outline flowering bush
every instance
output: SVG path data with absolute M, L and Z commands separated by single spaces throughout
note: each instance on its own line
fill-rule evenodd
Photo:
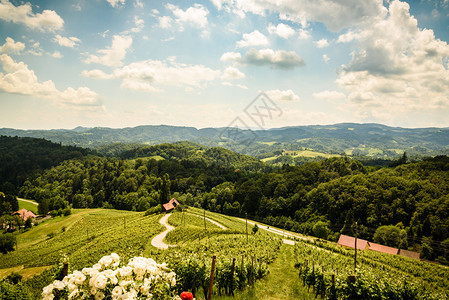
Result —
M 157 264 L 152 258 L 136 257 L 132 258 L 126 266 L 121 266 L 120 259 L 117 254 L 113 253 L 111 255 L 102 257 L 98 263 L 89 268 L 85 268 L 80 271 L 76 271 L 64 277 L 62 281 L 57 280 L 43 289 L 42 296 L 43 300 L 64 299 L 163 299 L 180 299 L 179 296 L 173 296 L 172 288 L 176 285 L 176 274 L 168 269 L 166 264 Z

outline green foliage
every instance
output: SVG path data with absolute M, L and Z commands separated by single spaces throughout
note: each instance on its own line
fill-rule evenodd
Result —
M 373 237 L 374 242 L 384 245 L 397 248 L 406 249 L 407 247 L 407 233 L 405 230 L 393 225 L 385 225 L 377 228 L 375 233 Z
M 18 210 L 19 208 L 18 200 L 15 196 L 1 192 L 0 193 L 0 215 L 10 214 Z
M 0 234 L 0 252 L 5 254 L 9 252 L 14 251 L 14 248 L 17 243 L 17 240 L 15 235 L 11 233 L 3 233 L 5 234 Z
M 162 210 L 162 208 L 160 204 L 159 204 L 156 206 L 152 207 L 147 210 L 146 210 L 144 215 L 146 216 L 150 216 L 151 215 L 160 213 Z
M 252 229 L 253 234 L 256 234 L 258 232 L 259 228 L 257 224 L 256 223 Z
M 18 274 L 20 273 L 13 272 L 7 276 L 6 279 L 8 281 L 12 284 L 18 284 L 22 279 L 22 275 Z
M 0 189 L 7 194 L 16 194 L 16 188 L 25 182 L 27 177 L 36 172 L 39 172 L 52 166 L 54 166 L 67 159 L 80 158 L 92 152 L 90 150 L 72 146 L 62 146 L 43 139 L 29 138 L 9 137 L 1 135 L 0 138 Z
M 353 250 L 348 250 L 325 242 L 297 242 L 295 246 L 295 253 L 299 270 L 299 275 L 304 285 L 313 286 L 317 295 L 325 295 L 330 299 L 445 299 L 449 287 L 448 272 L 445 267 L 426 263 L 399 256 L 381 254 L 373 251 L 358 251 L 358 267 L 354 271 Z M 333 284 L 332 279 L 333 274 L 335 279 Z

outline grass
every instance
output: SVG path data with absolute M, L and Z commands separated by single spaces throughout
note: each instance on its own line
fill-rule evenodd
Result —
M 40 224 L 32 229 L 17 236 L 17 249 L 23 249 L 27 248 L 48 238 L 48 234 L 54 233 L 55 234 L 62 232 L 63 228 L 67 230 L 71 228 L 71 226 L 83 218 L 84 215 L 97 211 L 100 209 L 80 209 L 76 210 L 71 210 L 74 212 L 68 216 L 63 216 L 52 218 L 48 220 L 44 221 Z
M 299 278 L 298 271 L 294 267 L 295 260 L 294 255 L 293 246 L 287 245 L 284 244 L 281 248 L 278 257 L 270 266 L 270 273 L 264 278 L 254 284 L 254 286 L 242 291 L 239 291 L 235 293 L 234 297 L 224 296 L 223 297 L 215 296 L 214 299 L 224 300 L 231 299 L 256 299 L 287 300 L 289 299 L 302 300 L 314 299 L 314 295 L 307 292 L 307 288 L 302 286 L 302 284 Z
M 38 213 L 38 203 L 34 204 L 27 201 L 23 201 L 22 199 L 18 199 L 19 209 L 19 210 L 24 208 L 30 211 L 31 211 L 36 214 Z

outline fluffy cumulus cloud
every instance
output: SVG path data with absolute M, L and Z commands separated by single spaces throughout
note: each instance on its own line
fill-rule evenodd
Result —
M 351 27 L 377 17 L 382 14 L 386 14 L 382 1 L 378 0 L 354 1 L 344 1 L 324 0 L 320 1 L 312 0 L 280 0 L 276 1 L 266 0 L 214 0 L 213 2 L 217 9 L 223 9 L 237 14 L 241 16 L 248 12 L 260 15 L 264 15 L 267 11 L 279 13 L 281 19 L 287 20 L 299 23 L 306 27 L 308 21 L 321 22 L 331 31 L 337 32 L 345 28 Z
M 292 36 L 295 35 L 295 30 L 291 27 L 288 25 L 281 23 L 276 26 L 275 26 L 272 24 L 269 25 L 267 29 L 270 34 L 275 34 L 281 37 L 282 38 L 287 39 Z
M 96 55 L 92 54 L 87 57 L 84 61 L 86 64 L 95 63 L 113 67 L 120 66 L 123 64 L 122 61 L 125 57 L 128 49 L 132 46 L 132 37 L 128 36 L 114 35 L 113 40 L 111 46 L 106 48 L 107 49 L 102 49 L 98 50 Z
M 271 90 L 265 91 L 268 97 L 275 101 L 299 101 L 300 99 L 300 97 L 294 93 L 291 89 L 287 90 L 281 90 L 277 89 L 275 90 Z
M 32 29 L 37 29 L 42 31 L 47 30 L 52 31 L 57 30 L 62 28 L 64 23 L 63 19 L 53 10 L 45 10 L 40 13 L 33 13 L 31 4 L 27 3 L 17 6 L 13 5 L 10 1 L 6 0 L 0 0 L 0 19 L 18 24 L 23 24 Z
M 75 37 L 64 37 L 58 34 L 54 37 L 53 41 L 58 43 L 61 46 L 66 47 L 73 48 L 79 44 L 81 42 L 80 39 L 79 39 Z
M 245 74 L 241 72 L 238 68 L 230 66 L 225 69 L 223 73 L 222 78 L 227 80 L 240 79 L 245 77 Z
M 117 68 L 111 73 L 106 73 L 100 70 L 83 71 L 83 75 L 87 77 L 99 79 L 122 79 L 121 87 L 134 90 L 147 91 L 149 92 L 162 90 L 155 86 L 171 86 L 184 87 L 188 89 L 197 88 L 201 88 L 207 85 L 207 83 L 220 77 L 221 72 L 216 70 L 211 69 L 202 65 L 188 65 L 176 62 L 174 58 L 170 58 L 165 61 L 149 60 L 135 62 L 121 68 Z
M 254 31 L 250 33 L 243 34 L 243 39 L 237 42 L 237 47 L 241 48 L 245 47 L 260 46 L 265 46 L 269 44 L 269 42 L 266 36 L 261 33 L 257 30 Z
M 258 50 L 253 48 L 248 51 L 245 56 L 245 63 L 253 65 L 262 66 L 269 66 L 273 68 L 284 69 L 290 69 L 301 66 L 305 66 L 304 60 L 297 54 L 293 51 L 278 50 L 266 49 L 262 49 Z
M 252 48 L 246 52 L 244 58 L 239 52 L 227 52 L 222 55 L 220 59 L 222 61 L 228 62 L 232 62 L 236 64 L 243 64 L 261 66 L 269 66 L 275 69 L 292 69 L 296 67 L 304 66 L 305 64 L 304 60 L 294 51 L 276 50 L 271 49 L 267 48 L 263 49 L 258 49 Z
M 163 17 L 158 17 L 159 25 L 159 27 L 164 28 L 166 29 L 171 27 L 173 23 L 173 19 L 169 16 L 161 16 Z
M 171 4 L 167 4 L 166 7 L 172 12 L 176 19 L 176 21 L 181 27 L 186 24 L 188 24 L 191 26 L 204 29 L 208 25 L 208 21 L 207 16 L 209 13 L 208 9 L 202 5 L 196 3 L 194 6 L 190 7 L 185 10 L 180 9 L 178 6 Z
M 230 62 L 239 62 L 242 60 L 242 56 L 241 53 L 235 52 L 227 52 L 223 54 L 220 59 L 221 61 Z
M 6 40 L 5 45 L 4 43 L 1 47 L 0 45 L 0 53 L 4 53 L 17 54 L 24 50 L 25 48 L 25 44 L 20 42 L 15 42 L 13 38 L 7 37 Z
M 113 7 L 117 7 L 121 5 L 124 5 L 125 4 L 125 0 L 105 0 Z
M 317 46 L 317 48 L 324 48 L 329 46 L 329 41 L 328 43 L 327 39 L 322 39 L 315 42 L 315 43 Z
M 350 63 L 346 66 L 342 66 L 337 83 L 348 92 L 349 105 L 357 108 L 360 114 L 368 118 L 375 118 L 372 112 L 374 106 L 377 116 L 386 117 L 397 117 L 408 112 L 435 111 L 444 108 L 449 110 L 449 72 L 447 62 L 449 55 L 449 47 L 446 42 L 436 39 L 432 30 L 418 28 L 417 20 L 409 12 L 409 6 L 406 2 L 392 1 L 389 6 L 389 14 L 369 25 L 359 27 L 357 31 L 340 38 L 341 41 L 357 40 L 359 50 L 353 53 Z
M 31 71 L 26 64 L 22 62 L 16 62 L 6 54 L 0 54 L 0 63 L 5 73 L 0 73 L 0 90 L 7 93 L 11 93 L 27 95 L 42 99 L 49 99 L 61 104 L 80 106 L 100 106 L 101 104 L 97 94 L 86 87 L 81 87 L 76 90 L 70 87 L 63 91 L 59 91 L 51 80 L 40 82 L 32 69 Z
M 338 100 L 345 99 L 346 95 L 343 93 L 336 91 L 331 91 L 325 90 L 325 91 L 314 93 L 313 92 L 312 96 L 317 99 L 330 100 Z

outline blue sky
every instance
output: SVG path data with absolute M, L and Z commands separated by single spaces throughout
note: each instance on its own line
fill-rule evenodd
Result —
M 261 91 L 265 92 L 281 112 L 266 119 L 263 128 L 315 124 L 330 124 L 344 122 L 374 122 L 403 127 L 449 127 L 449 0 L 409 1 L 262 0 L 160 1 L 128 0 L 19 1 L 14 0 L 0 0 L 0 127 L 29 129 L 72 128 L 79 126 L 127 127 L 148 124 L 163 124 L 201 127 L 218 127 L 230 125 L 238 116 L 249 128 L 257 127 L 243 111 Z

